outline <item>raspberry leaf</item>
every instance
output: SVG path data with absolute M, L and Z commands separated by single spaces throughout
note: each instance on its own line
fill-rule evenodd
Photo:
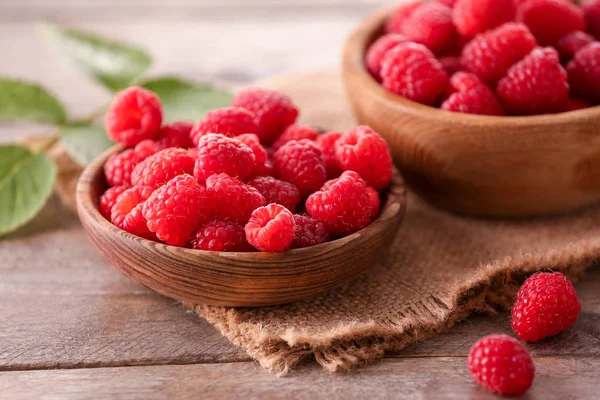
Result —
M 45 153 L 33 153 L 24 147 L 15 145 L 0 146 L 0 236 L 16 229 L 28 222 L 39 212 L 51 194 L 56 176 L 56 166 L 53 160 Z
M 110 41 L 95 35 L 70 28 L 63 27 L 49 23 L 45 23 L 44 28 L 52 42 L 72 61 L 82 70 L 108 88 L 115 92 L 130 86 L 151 64 L 152 58 L 142 49 L 121 43 Z
M 67 115 L 65 110 L 59 101 L 39 85 L 21 81 L 4 78 L 0 78 L 0 120 L 7 121 L 13 121 L 17 120 L 51 124 L 61 124 L 66 121 Z
M 212 86 L 208 84 L 199 84 L 192 82 L 183 80 L 177 77 L 160 77 L 144 82 L 142 86 L 152 91 L 158 95 L 162 103 L 164 112 L 164 117 L 167 122 L 172 122 L 178 120 L 190 120 L 195 121 L 199 119 L 208 111 L 212 109 L 229 106 L 232 99 L 232 95 L 229 91 Z
M 80 165 L 84 166 L 88 164 L 103 152 L 115 144 L 108 137 L 103 127 L 95 125 L 68 125 L 62 130 L 61 137 L 61 141 L 72 158 L 77 161 Z

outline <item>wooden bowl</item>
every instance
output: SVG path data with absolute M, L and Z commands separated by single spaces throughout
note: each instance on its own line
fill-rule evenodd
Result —
M 343 57 L 343 77 L 347 93 L 355 115 L 359 122 L 371 126 L 389 142 L 394 159 L 409 186 L 430 203 L 455 212 L 479 216 L 506 217 L 524 217 L 564 212 L 600 201 L 600 107 L 557 114 L 526 117 L 493 117 L 454 113 L 419 104 L 387 91 L 367 72 L 363 62 L 366 49 L 383 31 L 383 25 L 392 10 L 388 9 L 376 13 L 365 20 L 347 39 Z
M 84 170 L 77 185 L 76 198 L 78 213 L 83 226 L 90 240 L 108 261 L 130 279 L 168 297 L 196 304 L 208 304 L 224 306 L 262 306 L 286 303 L 309 298 L 350 280 L 375 263 L 382 260 L 395 237 L 406 209 L 406 194 L 403 181 L 396 170 L 391 188 L 383 202 L 381 214 L 372 224 L 358 232 L 341 239 L 308 248 L 289 250 L 282 253 L 200 251 L 167 245 L 138 237 L 115 227 L 98 212 L 99 197 L 106 188 L 103 166 L 109 155 L 121 149 L 117 147 L 104 153 Z

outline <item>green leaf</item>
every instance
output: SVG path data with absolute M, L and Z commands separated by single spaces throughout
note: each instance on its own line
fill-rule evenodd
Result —
M 155 79 L 149 80 L 142 84 L 142 86 L 156 93 L 161 100 L 163 106 L 165 122 L 171 122 L 177 120 L 190 120 L 194 121 L 199 119 L 208 111 L 215 108 L 225 107 L 231 104 L 232 94 L 225 90 L 206 84 L 199 84 L 181 79 L 176 77 L 161 77 Z
M 65 122 L 67 118 L 65 110 L 59 101 L 40 86 L 35 84 L 6 78 L 0 78 L 0 120 L 11 121 L 17 120 L 53 124 L 61 124 Z
M 0 235 L 13 231 L 32 219 L 44 205 L 51 194 L 56 175 L 56 166 L 53 160 L 45 153 L 34 154 L 24 147 L 13 145 L 0 146 Z
M 95 125 L 69 125 L 64 128 L 61 135 L 61 141 L 70 155 L 81 165 L 85 166 L 95 159 L 99 155 L 107 149 L 116 144 L 109 139 L 103 127 Z
M 59 49 L 85 72 L 113 91 L 117 91 L 130 86 L 135 79 L 139 78 L 152 62 L 151 57 L 142 49 L 120 43 L 109 41 L 89 33 L 48 23 L 44 23 L 44 27 L 51 39 Z

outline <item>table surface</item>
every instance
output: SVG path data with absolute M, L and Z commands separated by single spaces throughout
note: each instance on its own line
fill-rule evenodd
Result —
M 440 336 L 388 356 L 384 360 L 347 374 L 326 375 L 315 363 L 305 363 L 283 379 L 269 374 L 204 321 L 177 303 L 129 281 L 107 265 L 86 239 L 75 215 L 54 198 L 34 221 L 0 242 L 0 398 L 199 398 L 342 398 L 481 399 L 496 398 L 474 385 L 466 369 L 466 356 L 474 340 L 488 333 L 509 333 L 510 319 L 507 312 L 492 317 L 474 316 Z M 174 73 L 197 80 L 233 86 L 282 72 L 338 65 L 342 43 L 349 30 L 367 13 L 383 4 L 376 0 L 292 0 L 221 0 L 215 3 L 189 0 L 162 1 L 120 0 L 75 1 L 7 0 L 0 2 L 0 74 L 38 81 L 50 88 L 75 115 L 82 115 L 111 99 L 109 94 L 80 74 L 47 46 L 35 25 L 43 17 L 142 45 L 153 54 L 155 61 L 150 74 Z M 535 356 L 538 377 L 525 399 L 563 399 L 596 398 L 600 368 L 600 269 L 594 268 L 576 286 L 584 309 L 571 331 L 530 347 Z M 1 126 L 0 141 L 9 141 L 20 135 L 47 132 L 41 127 Z

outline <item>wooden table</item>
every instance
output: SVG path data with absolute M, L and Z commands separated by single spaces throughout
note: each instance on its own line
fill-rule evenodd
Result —
M 474 340 L 488 333 L 508 332 L 509 316 L 507 312 L 494 317 L 474 316 L 447 333 L 348 374 L 326 375 L 315 363 L 305 363 L 285 378 L 272 377 L 208 324 L 175 302 L 130 282 L 106 264 L 85 238 L 76 217 L 54 197 L 42 213 L 31 223 L 0 242 L 0 399 L 41 398 L 265 398 L 320 398 L 481 399 L 496 398 L 474 386 L 466 369 L 466 356 Z M 35 21 L 42 15 L 146 46 L 156 58 L 152 74 L 173 73 L 232 86 L 284 71 L 337 65 L 342 39 L 360 17 L 381 3 L 367 0 L 291 1 L 285 3 L 266 0 L 221 0 L 215 5 L 183 0 L 171 1 L 168 9 L 157 8 L 164 2 L 123 0 L 89 2 L 17 0 L 0 4 L 0 74 L 36 80 L 51 88 L 75 114 L 82 114 L 109 100 L 109 95 L 55 56 L 35 29 Z M 596 267 L 576 286 L 584 309 L 576 325 L 568 332 L 546 342 L 531 346 L 538 371 L 534 387 L 523 399 L 573 399 L 598 398 L 597 387 L 600 370 L 600 272 Z M 0 141 L 13 140 L 17 135 L 43 132 L 44 128 L 0 127 Z

